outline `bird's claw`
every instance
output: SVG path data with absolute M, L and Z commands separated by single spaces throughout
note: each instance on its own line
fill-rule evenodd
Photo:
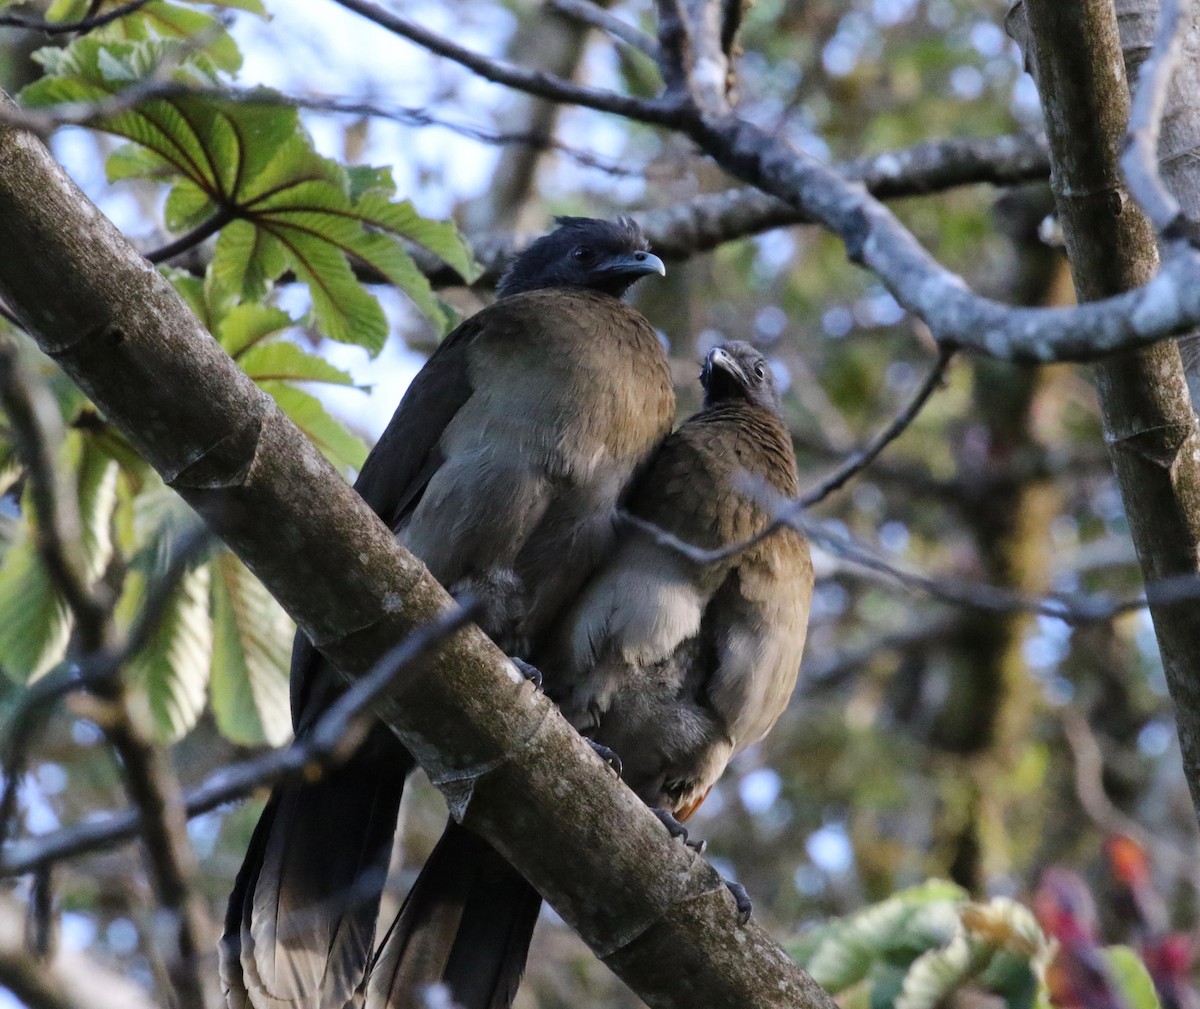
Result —
M 527 681 L 532 683 L 535 689 L 541 691 L 543 683 L 543 676 L 540 670 L 536 667 L 518 657 L 510 656 L 510 660 Z
M 723 881 L 735 900 L 738 913 L 738 925 L 745 926 L 751 918 L 753 907 L 752 902 L 744 886 L 735 881 L 723 878 Z
M 616 752 L 610 748 L 589 738 L 584 737 L 593 750 L 614 772 L 619 780 L 622 777 L 623 769 L 622 761 Z
M 659 807 L 652 807 L 652 811 L 667 830 L 671 837 L 682 840 L 685 846 L 701 854 L 705 851 L 707 844 L 706 840 L 701 839 L 696 841 L 689 840 L 689 833 L 687 829 L 669 810 Z

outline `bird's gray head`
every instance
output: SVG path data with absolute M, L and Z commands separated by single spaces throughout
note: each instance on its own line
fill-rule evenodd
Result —
M 661 260 L 648 251 L 649 245 L 639 226 L 630 218 L 621 218 L 614 222 L 588 218 L 559 216 L 555 219 L 559 226 L 552 232 L 538 239 L 514 259 L 500 280 L 496 291 L 499 297 L 546 288 L 570 287 L 596 290 L 619 298 L 639 278 L 654 273 L 665 275 L 665 267 Z
M 706 407 L 722 402 L 745 400 L 775 412 L 780 413 L 781 402 L 771 369 L 764 356 L 749 344 L 741 341 L 732 341 L 715 346 L 704 359 L 700 379 L 705 392 L 704 403 Z

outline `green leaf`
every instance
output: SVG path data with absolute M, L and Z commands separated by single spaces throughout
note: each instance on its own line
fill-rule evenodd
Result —
M 436 255 L 454 269 L 469 283 L 479 276 L 482 268 L 475 261 L 471 249 L 451 222 L 440 222 L 421 217 L 408 200 L 394 202 L 376 189 L 365 193 L 356 201 L 355 210 L 364 222 L 385 232 L 421 245 Z
M 213 664 L 210 685 L 211 703 L 218 727 L 227 738 L 244 745 L 262 744 L 283 745 L 291 735 L 288 676 L 293 625 L 283 610 L 248 569 L 232 554 L 224 550 L 212 563 Z
M 271 234 L 247 221 L 237 220 L 221 229 L 207 274 L 215 293 L 226 293 L 252 302 L 265 296 L 269 285 L 287 269 L 287 259 L 283 245 Z
M 148 178 L 166 180 L 170 178 L 172 171 L 172 165 L 158 153 L 137 144 L 129 143 L 118 147 L 109 157 L 106 163 L 106 175 L 109 183 L 134 178 Z
M 378 302 L 357 281 L 342 251 L 324 235 L 305 233 L 298 217 L 294 217 L 285 227 L 273 222 L 272 229 L 297 277 L 308 285 L 312 299 L 313 311 L 317 325 L 323 334 L 334 340 L 363 345 L 373 356 L 382 348 L 388 333 L 387 320 Z
M 240 356 L 239 363 L 249 376 L 260 383 L 273 380 L 286 381 L 312 381 L 347 386 L 353 386 L 353 380 L 347 372 L 334 366 L 324 359 L 309 353 L 292 343 L 284 341 L 275 341 L 250 348 Z
M 177 232 L 189 230 L 198 226 L 216 214 L 216 208 L 209 195 L 188 180 L 182 180 L 171 189 L 164 208 L 164 217 L 168 228 Z
M 295 320 L 281 309 L 256 303 L 247 303 L 233 307 L 218 325 L 218 339 L 224 349 L 236 360 L 243 354 L 263 341 L 279 334 L 295 324 Z
M 157 735 L 164 742 L 177 740 L 194 726 L 203 710 L 213 655 L 213 629 L 209 611 L 210 570 L 206 564 L 186 573 L 171 593 L 159 622 L 146 644 L 126 663 L 125 674 L 131 683 L 143 692 L 147 700 Z M 159 566 L 130 571 L 117 610 L 117 621 L 128 628 L 146 606 L 150 592 L 159 592 Z
M 274 397 L 279 406 L 336 466 L 359 469 L 366 456 L 367 448 L 361 440 L 346 429 L 344 425 L 329 414 L 317 398 L 284 382 L 266 381 L 260 385 Z
M 1160 1009 L 1160 1002 L 1152 980 L 1145 966 L 1134 950 L 1126 946 L 1112 946 L 1104 949 L 1102 953 L 1107 963 L 1115 986 L 1123 998 L 1123 1003 L 1131 1009 Z
M 19 682 L 29 681 L 44 674 L 61 660 L 69 641 L 71 626 L 68 608 L 53 586 L 30 533 L 26 531 L 5 553 L 0 570 L 0 666 L 8 676 Z

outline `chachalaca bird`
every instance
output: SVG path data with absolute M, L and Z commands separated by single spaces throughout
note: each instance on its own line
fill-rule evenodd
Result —
M 797 680 L 814 579 L 807 545 L 800 533 L 788 528 L 724 560 L 698 564 L 636 524 L 624 525 L 615 549 L 593 574 L 579 596 L 533 656 L 544 677 L 544 687 L 580 732 L 618 754 L 625 780 L 677 836 L 688 837 L 679 823 L 695 811 L 734 755 L 763 738 L 784 710 Z M 796 461 L 771 372 L 761 353 L 736 341 L 713 349 L 703 365 L 704 408 L 666 439 L 627 497 L 629 514 L 704 550 L 717 551 L 748 540 L 772 522 L 771 506 L 750 484 L 759 480 L 767 493 L 790 499 L 798 494 Z M 478 838 L 451 822 L 380 947 L 367 987 L 367 1009 L 416 1009 L 421 985 L 441 981 L 461 1009 L 507 1009 L 515 996 L 540 903 L 538 893 Z M 731 884 L 743 913 L 749 914 L 748 897 Z
M 480 626 L 510 655 L 527 654 L 613 543 L 618 495 L 672 427 L 675 400 L 665 354 L 655 330 L 620 298 L 637 278 L 666 271 L 635 223 L 559 217 L 557 229 L 517 256 L 498 286 L 498 300 L 460 325 L 441 343 L 412 383 L 354 485 L 364 499 L 452 594 L 470 593 L 482 606 Z M 349 761 L 312 782 L 286 783 L 274 789 L 253 836 L 228 904 L 220 953 L 222 984 L 230 1009 L 339 1009 L 360 999 L 405 781 L 414 760 L 380 722 Z M 293 726 L 300 739 L 345 687 L 341 677 L 301 633 L 296 636 L 291 671 Z

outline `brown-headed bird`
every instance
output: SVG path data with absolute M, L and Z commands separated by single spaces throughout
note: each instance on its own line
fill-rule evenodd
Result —
M 676 822 L 694 812 L 735 754 L 763 738 L 784 710 L 797 680 L 814 580 L 807 545 L 801 534 L 787 528 L 727 559 L 699 564 L 637 525 L 625 524 L 617 545 L 534 656 L 544 675 L 544 687 L 580 732 L 619 755 L 625 780 L 673 832 L 687 836 Z M 627 497 L 629 514 L 706 551 L 718 551 L 750 539 L 772 522 L 771 505 L 760 492 L 790 498 L 798 494 L 796 462 L 771 372 L 761 353 L 737 341 L 713 349 L 703 365 L 704 408 L 667 438 Z M 505 1009 L 513 1001 L 541 900 L 534 889 L 471 834 L 452 823 L 423 870 L 377 957 L 367 990 L 367 1009 L 410 1009 L 421 1004 L 420 985 L 441 981 L 461 1009 Z M 749 902 L 732 887 L 745 914 Z
M 637 278 L 666 271 L 635 223 L 559 217 L 558 228 L 518 255 L 498 286 L 498 300 L 459 326 L 442 342 L 408 389 L 384 434 L 364 464 L 355 489 L 452 594 L 469 593 L 482 604 L 481 627 L 511 656 L 536 648 L 550 623 L 613 544 L 618 496 L 671 428 L 675 401 L 665 354 L 654 328 L 620 298 Z M 223 988 L 228 1006 L 264 1009 L 340 1009 L 361 995 L 405 779 L 413 759 L 381 723 L 348 762 L 316 781 L 277 786 L 263 812 L 229 901 L 220 952 Z M 301 739 L 345 685 L 303 635 L 297 636 L 292 659 L 292 708 L 296 735 Z

